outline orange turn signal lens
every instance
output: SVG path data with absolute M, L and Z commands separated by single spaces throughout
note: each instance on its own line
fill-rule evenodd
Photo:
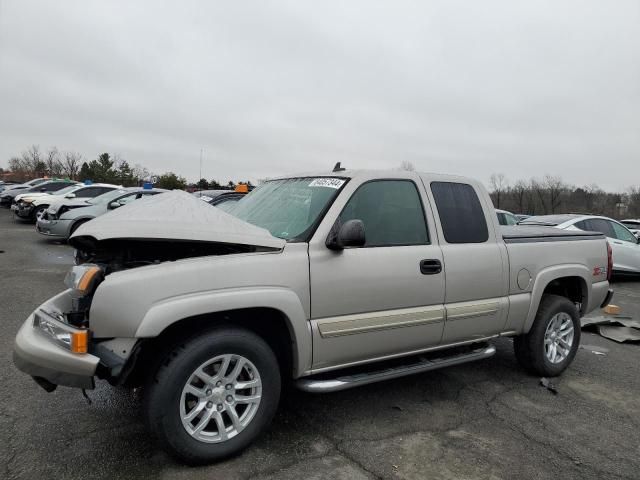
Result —
M 88 353 L 89 334 L 89 330 L 80 330 L 82 331 L 73 332 L 71 335 L 71 341 L 70 348 L 71 352 L 75 353 L 82 354 Z
M 89 288 L 93 279 L 101 272 L 101 268 L 95 266 L 88 269 L 83 275 L 78 284 L 77 290 L 84 294 L 88 293 Z

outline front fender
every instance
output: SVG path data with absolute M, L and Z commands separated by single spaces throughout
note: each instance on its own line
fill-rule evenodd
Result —
M 299 298 L 292 290 L 280 287 L 253 287 L 249 288 L 239 288 L 200 292 L 164 299 L 153 304 L 145 314 L 135 333 L 135 337 L 140 338 L 157 336 L 165 329 L 174 323 L 183 319 L 194 316 L 248 308 L 272 308 L 283 313 L 293 341 L 293 356 L 294 366 L 296 377 L 311 369 L 312 355 L 312 336 L 310 326 Z
M 556 265 L 548 267 L 538 272 L 532 289 L 531 298 L 531 302 L 524 328 L 524 333 L 528 333 L 535 319 L 542 296 L 547 286 L 554 280 L 565 277 L 580 277 L 583 281 L 583 286 L 586 286 L 585 297 L 583 300 L 583 310 L 580 314 L 584 314 L 589 304 L 589 300 L 592 295 L 591 272 L 586 266 L 578 264 L 568 264 L 564 265 Z

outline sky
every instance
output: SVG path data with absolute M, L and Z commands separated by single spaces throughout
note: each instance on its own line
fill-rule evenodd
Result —
M 491 173 L 503 173 L 512 184 L 518 179 L 554 174 L 575 185 L 597 184 L 612 192 L 640 182 L 640 4 L 637 0 L 471 1 L 300 1 L 72 1 L 0 0 L 0 166 L 33 144 L 80 152 L 89 160 L 105 150 L 159 174 L 170 170 L 195 181 L 199 176 L 200 149 L 204 150 L 202 175 L 208 179 L 256 180 L 289 173 L 330 170 L 337 161 L 350 168 L 398 168 L 403 161 L 411 162 L 417 170 L 468 175 L 488 183 Z

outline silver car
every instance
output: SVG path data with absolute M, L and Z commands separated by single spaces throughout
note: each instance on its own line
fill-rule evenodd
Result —
M 168 191 L 163 189 L 138 187 L 130 187 L 112 191 L 88 200 L 84 203 L 53 204 L 38 220 L 36 226 L 36 231 L 41 234 L 53 237 L 67 238 L 82 224 L 105 213 L 125 205 L 137 199 Z

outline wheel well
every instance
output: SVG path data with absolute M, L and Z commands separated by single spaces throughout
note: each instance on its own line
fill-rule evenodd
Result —
M 587 307 L 587 302 L 588 292 L 586 284 L 583 278 L 576 276 L 572 276 L 570 277 L 563 277 L 552 280 L 545 288 L 542 294 L 552 294 L 566 297 L 574 303 L 578 305 L 580 312 L 583 313 Z
M 142 340 L 139 345 L 139 351 L 131 355 L 130 360 L 135 365 L 129 365 L 123 369 L 123 378 L 119 378 L 118 383 L 133 386 L 141 385 L 159 365 L 170 351 L 179 343 L 202 332 L 215 326 L 226 325 L 243 327 L 255 333 L 265 340 L 275 354 L 280 366 L 282 379 L 291 378 L 296 360 L 294 357 L 293 338 L 288 326 L 288 321 L 285 315 L 281 311 L 271 308 L 248 308 L 187 317 L 174 323 L 161 332 L 157 337 Z

